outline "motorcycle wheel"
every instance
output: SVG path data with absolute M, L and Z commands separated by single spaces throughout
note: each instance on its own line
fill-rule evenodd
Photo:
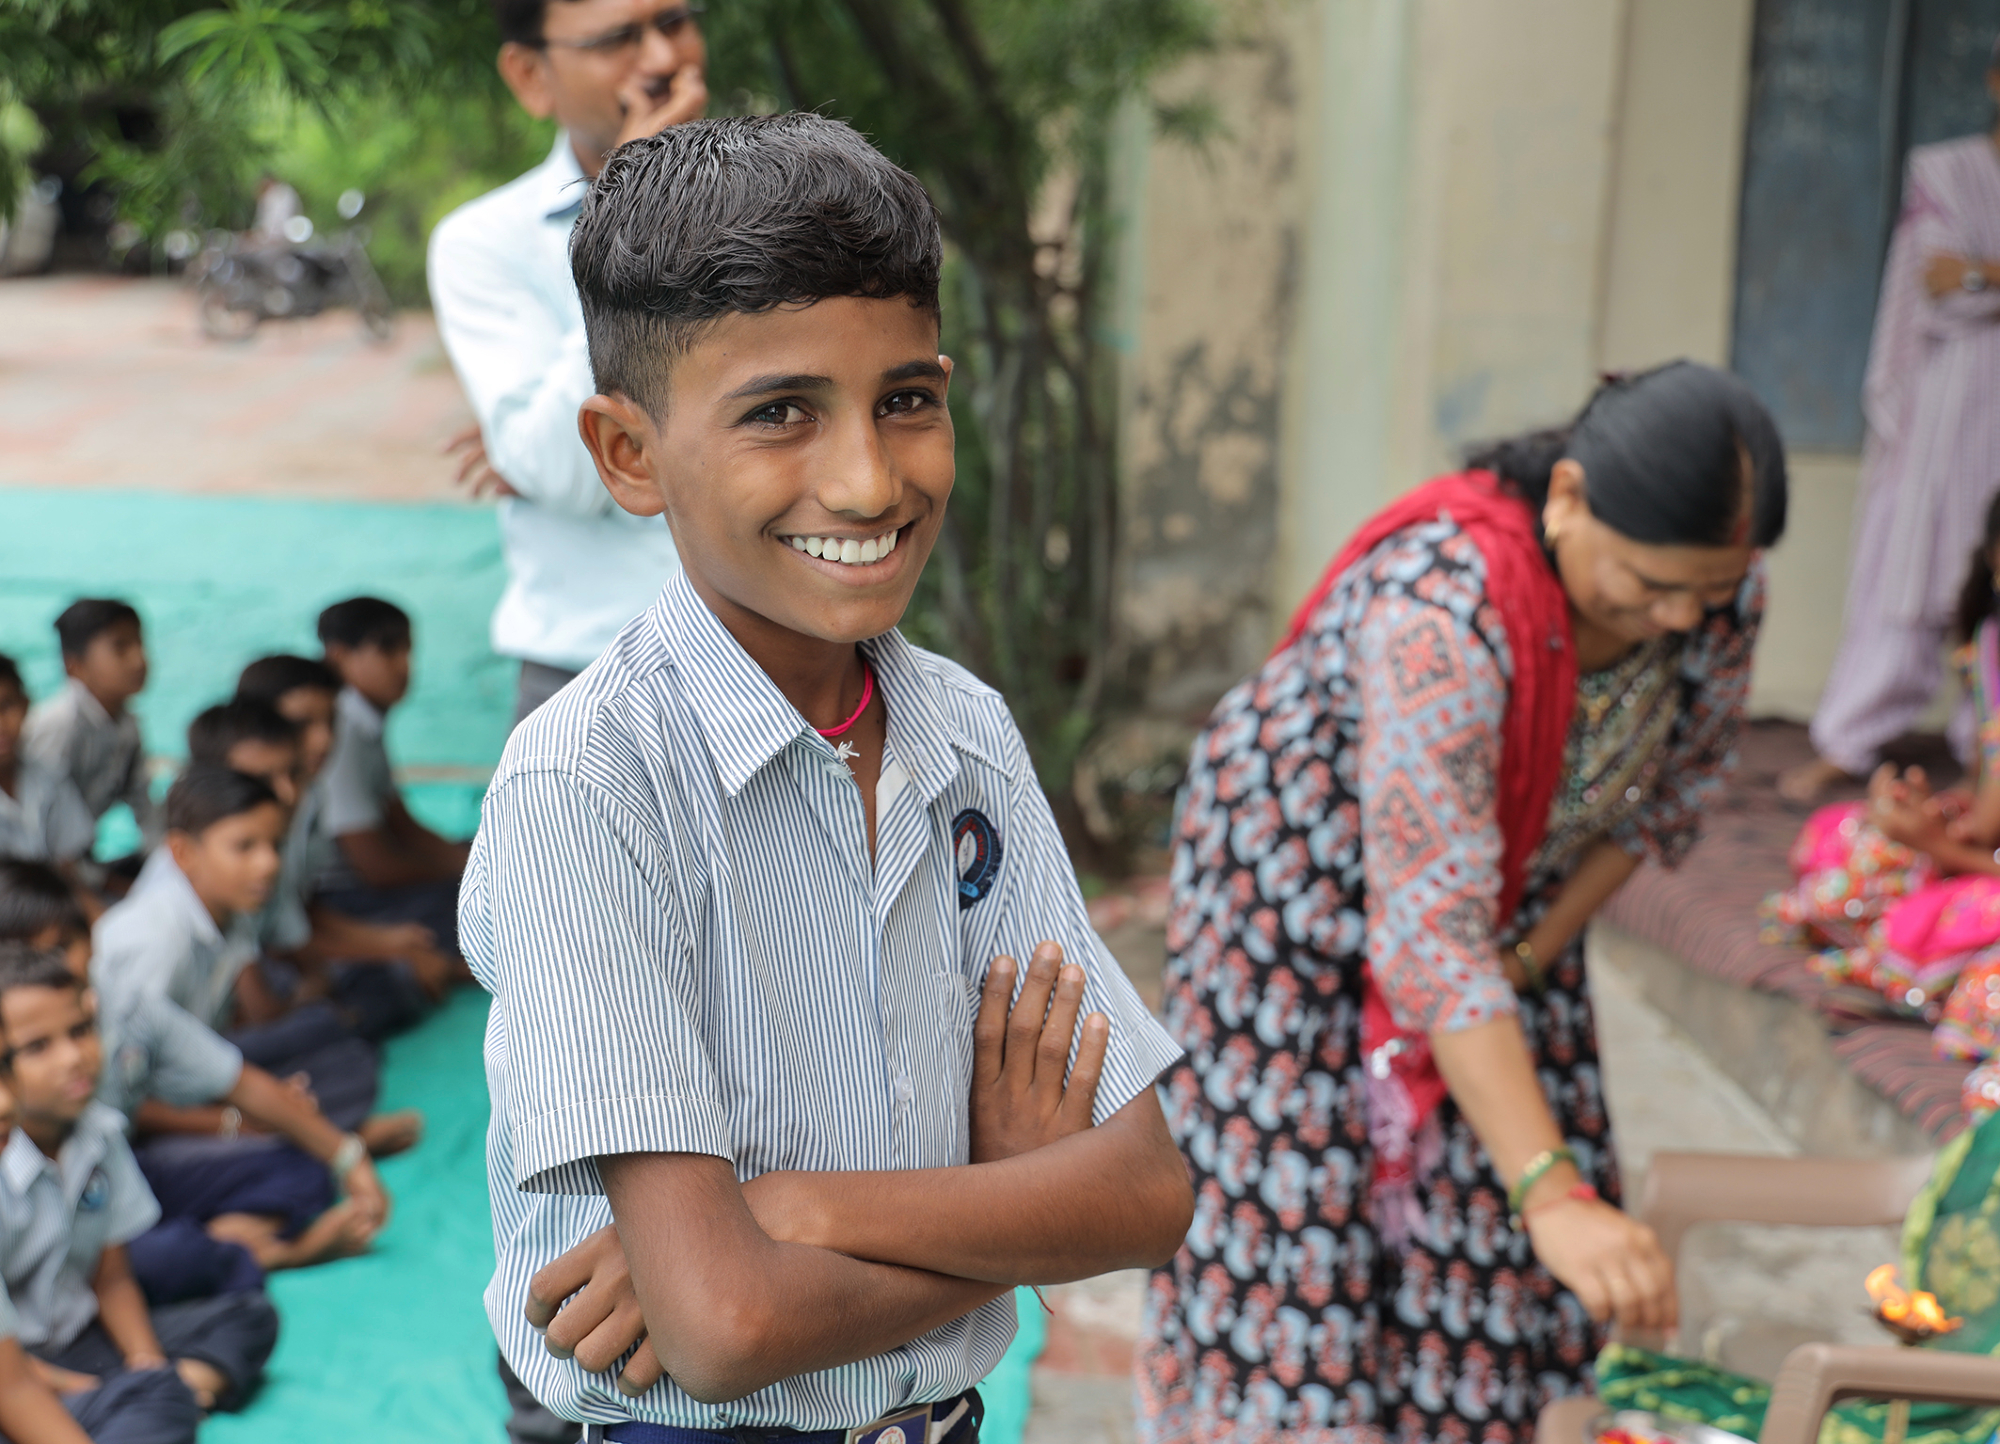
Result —
M 211 339 L 223 341 L 244 341 L 253 336 L 261 319 L 256 311 L 234 305 L 228 292 L 221 287 L 203 286 L 199 294 L 199 314 L 204 334 Z

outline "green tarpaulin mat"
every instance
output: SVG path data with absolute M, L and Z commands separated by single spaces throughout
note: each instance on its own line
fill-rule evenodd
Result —
M 510 714 L 514 667 L 487 650 L 487 621 L 504 580 L 493 514 L 471 506 L 358 504 L 133 492 L 0 489 L 0 650 L 17 658 L 37 696 L 59 685 L 62 674 L 50 622 L 79 595 L 122 596 L 142 612 L 154 672 L 137 708 L 154 754 L 181 757 L 186 723 L 200 709 L 227 696 L 243 663 L 272 650 L 317 653 L 312 622 L 326 603 L 365 591 L 396 601 L 414 616 L 417 640 L 413 692 L 389 723 L 391 753 L 409 774 L 412 806 L 440 829 L 462 836 L 474 828 L 484 775 L 498 759 Z M 203 1428 L 207 1444 L 315 1444 L 501 1441 L 504 1406 L 481 1298 L 493 1261 L 483 1162 L 487 1104 L 481 1056 L 485 996 L 467 989 L 419 1030 L 388 1045 L 383 1106 L 423 1108 L 430 1129 L 420 1149 L 382 1165 L 396 1213 L 369 1256 L 274 1277 L 270 1289 L 284 1323 L 266 1387 L 241 1415 L 220 1416 Z M 1021 1293 L 1021 1337 L 985 1386 L 990 1444 L 1017 1444 L 1028 1407 L 1028 1368 L 1042 1345 L 1042 1315 L 1032 1295 Z M 124 841 L 114 822 L 103 842 L 113 850 Z

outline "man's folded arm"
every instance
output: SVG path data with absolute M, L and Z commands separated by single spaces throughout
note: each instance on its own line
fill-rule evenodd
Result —
M 944 1325 L 1002 1294 L 1005 1287 L 847 1257 L 826 1249 L 776 1241 L 758 1225 L 729 1164 L 721 1158 L 689 1153 L 607 1155 L 596 1160 L 654 1354 L 680 1389 L 707 1404 L 744 1397 L 777 1381 L 874 1357 Z
M 1160 1266 L 1175 1254 L 1192 1220 L 1193 1198 L 1186 1167 L 1169 1133 L 1155 1092 L 1148 1088 L 1099 1125 L 1011 1158 L 966 1166 L 925 1170 L 774 1173 L 757 1178 L 744 1190 L 756 1215 L 773 1233 L 864 1259 L 1008 1286 L 1065 1282 L 1119 1269 Z

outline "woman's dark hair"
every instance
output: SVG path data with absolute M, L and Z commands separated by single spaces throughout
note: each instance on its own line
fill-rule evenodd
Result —
M 942 248 L 939 216 L 925 188 L 845 123 L 809 112 L 693 121 L 620 146 L 587 192 L 569 246 L 596 385 L 655 409 L 664 403 L 667 367 L 717 318 L 840 297 L 898 299 L 937 316 Z
M 1971 555 L 1966 578 L 1962 587 L 1955 618 L 1955 632 L 1960 641 L 1971 641 L 1981 623 L 1996 614 L 1996 577 L 1992 562 L 1996 547 L 2000 547 L 2000 493 L 1996 493 L 1988 508 L 1981 541 Z
M 239 676 L 236 694 L 238 698 L 265 702 L 275 707 L 286 694 L 299 689 L 317 690 L 336 696 L 343 686 L 339 674 L 322 661 L 289 654 L 275 654 L 258 659 L 247 665 Z
M 278 797 L 266 782 L 222 766 L 191 765 L 170 788 L 165 803 L 166 827 L 197 838 L 217 823 L 267 804 L 278 805 Z
M 1782 442 L 1771 416 L 1747 385 L 1726 371 L 1678 360 L 1647 372 L 1607 379 L 1570 426 L 1533 432 L 1474 448 L 1466 458 L 1469 468 L 1492 471 L 1532 504 L 1538 519 L 1557 461 L 1574 458 L 1583 468 L 1586 499 L 1593 515 L 1630 540 L 1652 545 L 1769 547 L 1783 535 L 1787 510 L 1787 469 Z
M 298 727 L 276 710 L 271 703 L 258 699 L 240 697 L 208 708 L 194 718 L 187 731 L 190 763 L 220 766 L 227 765 L 229 751 L 242 742 L 257 742 L 278 746 L 292 746 L 298 741 Z
M 27 941 L 54 927 L 61 927 L 64 937 L 89 933 L 89 925 L 68 884 L 46 863 L 10 857 L 0 858 L 0 941 Z

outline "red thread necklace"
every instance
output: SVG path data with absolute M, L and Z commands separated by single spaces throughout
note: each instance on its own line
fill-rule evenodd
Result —
M 864 714 L 872 701 L 874 690 L 874 680 L 872 672 L 864 658 L 862 662 L 864 677 L 863 688 L 859 704 L 853 713 L 842 723 L 832 728 L 814 728 L 819 735 L 830 740 L 840 737 L 854 727 Z

